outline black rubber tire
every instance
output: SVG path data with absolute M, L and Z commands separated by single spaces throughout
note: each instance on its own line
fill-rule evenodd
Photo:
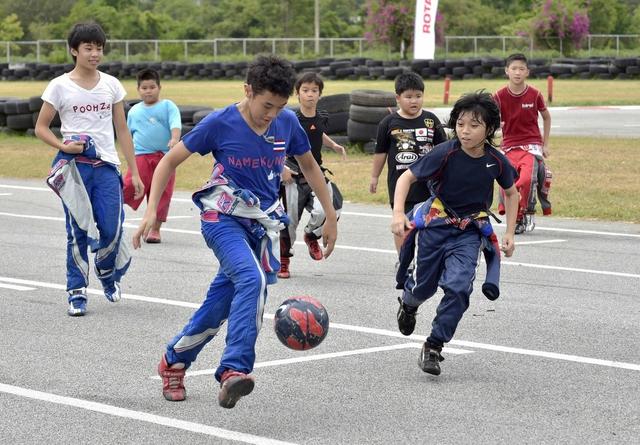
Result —
M 346 133 L 348 128 L 347 127 L 347 122 L 349 118 L 349 112 L 344 112 L 330 113 L 328 118 L 327 133 L 328 135 L 332 135 L 338 133 Z
M 367 142 L 376 139 L 378 124 L 372 124 L 356 122 L 348 119 L 347 128 L 347 133 L 350 141 L 355 142 Z
M 351 95 L 347 93 L 341 93 L 343 94 L 338 94 L 323 96 L 318 100 L 317 109 L 326 111 L 329 113 L 346 112 L 348 111 L 351 103 Z
M 376 142 L 374 141 L 368 141 L 370 142 L 365 142 L 363 145 L 363 149 L 364 153 L 370 154 L 374 154 L 375 152 Z
M 378 124 L 379 122 L 394 111 L 396 107 L 368 107 L 357 105 L 351 105 L 349 112 L 349 119 L 357 122 Z
M 351 104 L 366 106 L 383 107 L 396 106 L 396 99 L 394 93 L 380 90 L 359 89 L 351 91 Z
M 15 100 L 13 101 L 9 101 L 5 102 L 5 114 L 10 115 L 25 114 L 30 113 L 29 106 L 29 100 Z
M 24 114 L 16 114 L 7 116 L 7 127 L 14 130 L 25 130 L 29 128 L 33 128 L 33 118 L 32 113 L 28 113 Z
M 193 124 L 197 124 L 208 115 L 214 111 L 212 110 L 202 110 L 195 112 L 193 115 Z
M 43 101 L 40 96 L 36 96 L 29 98 L 29 111 L 32 112 L 36 112 L 40 110 L 42 106 L 43 102 Z
M 196 112 L 206 110 L 213 111 L 213 108 L 200 106 L 188 105 L 180 105 L 178 106 L 181 116 L 181 120 L 183 124 L 189 124 L 193 123 L 193 117 Z

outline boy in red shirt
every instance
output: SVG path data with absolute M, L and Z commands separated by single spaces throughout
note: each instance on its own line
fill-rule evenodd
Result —
M 515 233 L 520 234 L 526 231 L 532 231 L 535 226 L 534 219 L 536 200 L 536 189 L 538 181 L 538 169 L 544 169 L 544 163 L 537 160 L 549 157 L 549 138 L 551 123 L 551 117 L 540 91 L 525 83 L 529 73 L 526 57 L 522 54 L 517 53 L 509 56 L 506 60 L 505 72 L 509 80 L 508 85 L 496 92 L 494 97 L 500 108 L 502 131 L 502 141 L 501 148 L 518 173 L 519 177 L 516 183 L 516 188 L 520 194 L 520 198 Z M 543 134 L 541 134 L 538 125 L 538 113 L 543 117 Z M 545 207 L 542 212 L 546 215 L 551 213 L 551 207 Z M 499 212 L 504 215 L 504 208 L 500 205 Z

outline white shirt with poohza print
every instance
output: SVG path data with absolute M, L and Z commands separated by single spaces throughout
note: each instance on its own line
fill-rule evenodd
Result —
M 52 105 L 55 110 L 59 113 L 61 121 L 61 131 L 64 141 L 75 135 L 85 134 L 92 137 L 96 145 L 97 153 L 102 160 L 116 165 L 120 164 L 115 146 L 113 120 L 113 105 L 123 100 L 127 93 L 117 78 L 99 71 L 100 78 L 96 86 L 91 89 L 85 89 L 74 82 L 66 73 L 50 81 L 41 98 Z

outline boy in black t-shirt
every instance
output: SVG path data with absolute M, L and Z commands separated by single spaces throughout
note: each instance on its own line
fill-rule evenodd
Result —
M 436 145 L 447 140 L 446 135 L 438 118 L 433 113 L 423 110 L 424 92 L 424 83 L 421 77 L 415 73 L 404 73 L 397 76 L 395 80 L 396 99 L 399 107 L 398 111 L 386 116 L 379 124 L 370 185 L 370 193 L 377 193 L 378 179 L 383 169 L 386 159 L 388 172 L 387 177 L 390 204 L 392 209 L 394 204 L 394 193 L 396 181 L 407 168 L 417 160 L 426 154 Z M 413 186 L 410 191 L 405 206 L 405 212 L 410 211 L 414 205 L 428 199 L 429 193 L 427 188 Z M 402 242 L 402 237 L 394 236 L 394 242 L 398 253 Z
M 324 211 L 301 172 L 294 157 L 288 157 L 282 176 L 281 196 L 290 219 L 289 225 L 280 232 L 281 254 L 281 267 L 277 277 L 286 279 L 290 277 L 290 259 L 293 255 L 293 247 L 296 237 L 296 231 L 302 214 L 305 209 L 310 213 L 309 221 L 304 229 L 304 240 L 307 245 L 311 258 L 318 261 L 323 259 L 323 255 L 317 240 L 321 237 L 325 216 Z M 331 148 L 346 159 L 346 149 L 332 140 L 326 133 L 328 126 L 328 113 L 317 109 L 317 104 L 321 96 L 324 84 L 322 79 L 317 73 L 304 73 L 296 82 L 295 89 L 301 107 L 296 114 L 309 139 L 312 155 L 323 171 L 321 149 L 323 144 Z M 327 179 L 327 186 L 335 208 L 339 217 L 342 204 L 342 196 L 336 186 Z
M 435 294 L 439 285 L 443 289 L 444 295 L 438 306 L 430 334 L 423 346 L 419 361 L 420 369 L 434 375 L 439 375 L 442 346 L 451 340 L 464 313 L 467 309 L 481 249 L 493 246 L 491 254 L 498 256 L 501 249 L 508 258 L 513 254 L 515 225 L 518 208 L 518 193 L 514 184 L 517 174 L 506 157 L 493 146 L 494 133 L 500 126 L 500 114 L 498 106 L 488 92 L 478 92 L 463 96 L 455 104 L 450 115 L 448 126 L 454 130 L 454 139 L 439 145 L 428 154 L 409 167 L 396 182 L 391 230 L 398 237 L 407 235 L 407 242 L 412 241 L 417 234 L 416 270 L 401 277 L 402 270 L 398 272 L 397 280 L 405 286 L 397 315 L 399 331 L 405 335 L 411 335 L 415 327 L 417 308 Z M 507 225 L 500 248 L 489 220 L 490 208 L 493 197 L 494 180 L 504 189 Z M 413 223 L 409 222 L 405 213 L 405 205 L 412 183 L 426 190 L 431 182 L 432 195 L 422 208 L 414 208 Z M 417 230 L 409 235 L 404 231 L 408 228 Z M 401 256 L 408 252 L 404 245 Z

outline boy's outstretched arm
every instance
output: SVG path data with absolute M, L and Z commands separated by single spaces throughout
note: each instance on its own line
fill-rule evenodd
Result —
M 410 228 L 410 224 L 404 212 L 405 203 L 410 187 L 417 180 L 414 174 L 408 169 L 397 179 L 394 195 L 394 203 L 391 230 L 397 237 L 404 237 L 404 233 L 406 229 Z
M 179 142 L 164 156 L 158 164 L 153 175 L 149 197 L 146 210 L 140 225 L 133 236 L 133 247 L 136 249 L 141 246 L 141 238 L 145 238 L 156 221 L 156 217 L 157 207 L 161 196 L 166 187 L 169 179 L 179 165 L 187 159 L 192 153 L 185 147 L 183 142 Z
M 345 149 L 342 145 L 338 144 L 325 133 L 323 133 L 322 139 L 324 145 L 331 148 L 337 153 L 341 154 L 343 160 L 347 160 L 347 154 Z
M 373 157 L 373 164 L 371 177 L 369 191 L 373 194 L 377 192 L 377 188 L 379 177 L 384 167 L 387 155 L 386 153 L 375 153 Z
M 144 195 L 144 186 L 140 178 L 136 162 L 132 138 L 126 120 L 123 103 L 121 100 L 120 102 L 113 104 L 113 121 L 119 145 L 122 153 L 125 158 L 132 176 L 132 183 L 134 187 L 134 198 L 138 199 Z
M 519 194 L 514 184 L 509 188 L 504 190 L 505 194 L 505 202 L 506 222 L 507 224 L 506 231 L 502 239 L 501 249 L 504 253 L 506 257 L 511 257 L 515 249 L 514 234 L 518 208 Z
M 322 205 L 326 219 L 323 228 L 323 232 L 322 241 L 325 248 L 324 253 L 325 258 L 329 257 L 334 248 L 337 237 L 337 216 L 327 188 L 325 178 L 321 170 L 310 151 L 308 151 L 301 155 L 295 156 L 303 175 L 309 184 Z

